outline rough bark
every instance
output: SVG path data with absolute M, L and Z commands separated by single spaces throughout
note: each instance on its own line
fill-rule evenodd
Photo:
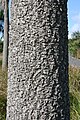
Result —
M 3 58 L 2 65 L 2 69 L 4 72 L 7 68 L 8 64 L 8 51 L 9 37 L 9 33 L 8 35 L 9 29 L 9 21 L 8 8 L 8 0 L 4 0 L 4 38 L 3 51 Z
M 70 120 L 69 100 L 68 79 L 68 38 L 67 17 L 67 0 L 12 0 L 11 25 L 10 35 L 9 50 L 9 59 L 8 80 L 8 87 L 7 108 L 7 120 Z

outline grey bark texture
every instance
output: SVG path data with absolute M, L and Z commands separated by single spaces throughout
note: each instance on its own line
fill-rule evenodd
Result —
M 69 90 L 68 87 L 68 38 L 67 17 L 67 0 L 12 0 L 11 15 L 10 41 L 9 42 L 9 58 L 8 79 L 8 87 L 7 108 L 7 116 L 6 120 L 70 120 Z
M 5 71 L 7 69 L 8 65 L 8 51 L 9 37 L 9 33 L 8 35 L 9 29 L 9 21 L 8 8 L 8 0 L 4 0 L 3 3 L 4 1 L 4 38 L 3 51 L 3 57 L 2 66 L 2 70 Z

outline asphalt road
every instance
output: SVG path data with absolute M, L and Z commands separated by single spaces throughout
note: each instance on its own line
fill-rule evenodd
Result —
M 80 59 L 79 59 L 72 57 L 69 53 L 69 65 L 71 65 L 71 66 L 80 68 Z

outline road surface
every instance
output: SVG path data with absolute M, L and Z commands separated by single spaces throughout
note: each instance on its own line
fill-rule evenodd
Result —
M 69 53 L 69 65 L 71 65 L 71 66 L 80 68 L 80 59 L 79 59 L 72 57 Z

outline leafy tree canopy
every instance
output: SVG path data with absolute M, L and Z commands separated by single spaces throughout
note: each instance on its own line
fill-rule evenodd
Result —
M 0 37 L 3 37 L 4 31 L 4 8 L 5 2 L 4 4 L 5 0 L 0 0 Z M 9 0 L 7 0 L 8 2 L 9 4 Z M 9 16 L 8 15 L 8 17 L 9 17 Z
M 72 33 L 72 39 L 79 39 L 80 37 L 80 31 L 76 31 Z

